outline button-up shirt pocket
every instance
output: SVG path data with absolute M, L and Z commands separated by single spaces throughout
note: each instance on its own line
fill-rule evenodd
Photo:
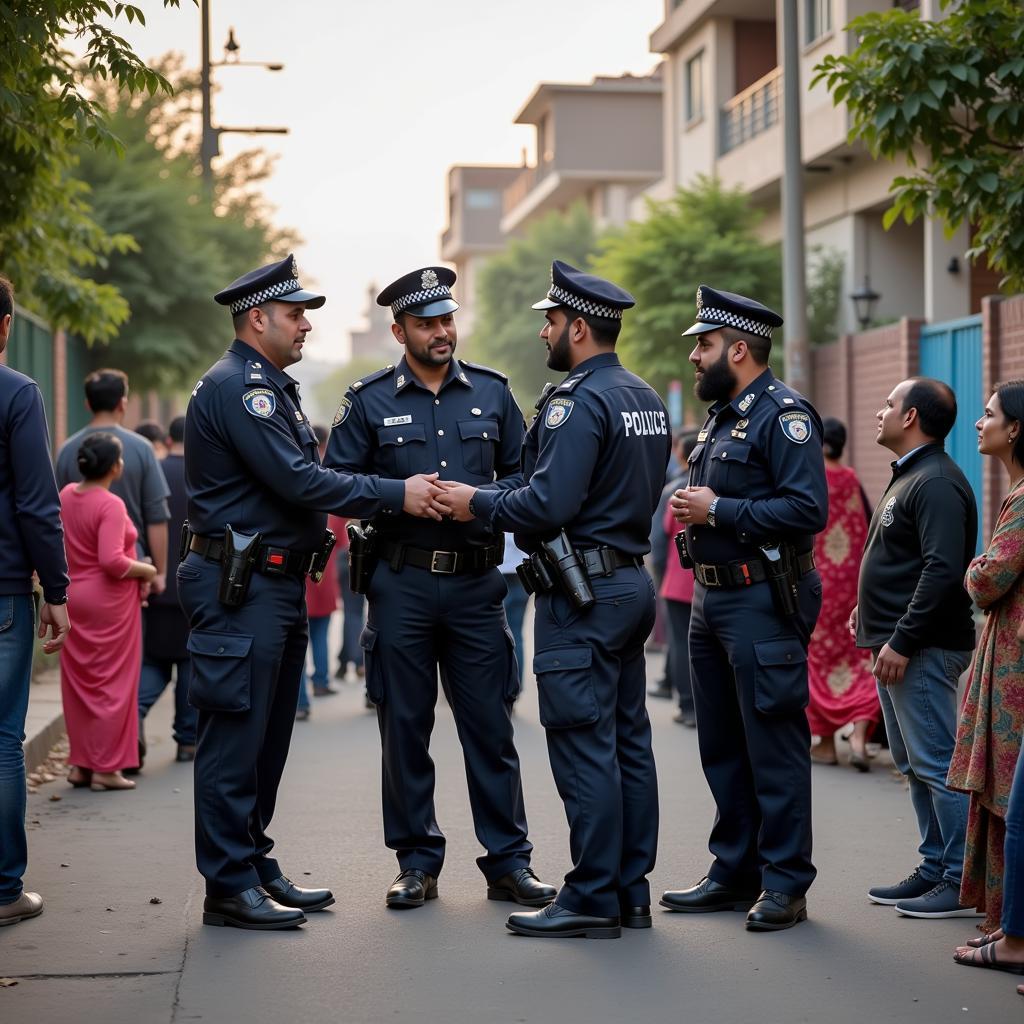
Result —
M 377 428 L 377 435 L 381 465 L 384 474 L 397 479 L 403 479 L 415 474 L 431 471 L 426 464 L 427 458 L 426 431 L 423 424 L 408 423 Z
M 749 496 L 745 492 L 750 480 L 753 467 L 751 457 L 753 445 L 731 439 L 722 441 L 704 456 L 708 462 L 706 473 L 707 484 L 717 494 L 725 496 L 740 497 Z
M 459 420 L 458 425 L 462 446 L 463 465 L 468 473 L 484 478 L 489 481 L 493 479 L 495 463 L 495 455 L 500 436 L 498 421 L 492 419 Z

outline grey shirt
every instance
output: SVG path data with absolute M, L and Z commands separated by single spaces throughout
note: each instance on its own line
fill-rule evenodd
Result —
M 139 544 L 143 554 L 149 554 L 146 530 L 147 526 L 167 522 L 170 516 L 167 500 L 170 492 L 151 443 L 144 437 L 122 427 L 89 425 L 68 438 L 58 453 L 55 470 L 58 488 L 83 479 L 77 465 L 77 453 L 83 439 L 90 434 L 100 432 L 111 433 L 119 438 L 123 447 L 124 471 L 121 477 L 111 485 L 111 491 L 124 501 L 127 511 L 139 534 Z

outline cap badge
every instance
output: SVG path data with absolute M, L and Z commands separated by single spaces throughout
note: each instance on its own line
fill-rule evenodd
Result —
M 703 307 L 703 301 L 702 290 L 699 286 L 696 293 L 696 306 L 698 313 Z
M 436 272 L 432 269 L 423 270 L 421 277 L 421 285 L 422 289 L 428 289 L 437 287 L 439 282 Z

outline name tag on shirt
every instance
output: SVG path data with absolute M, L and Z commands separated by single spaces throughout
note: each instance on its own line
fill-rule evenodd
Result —
M 383 426 L 388 426 L 409 424 L 413 421 L 411 415 L 403 415 L 405 416 L 389 417 L 385 418 L 383 422 Z

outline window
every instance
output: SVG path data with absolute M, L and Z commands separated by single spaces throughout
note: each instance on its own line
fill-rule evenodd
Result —
M 685 62 L 685 70 L 684 87 L 685 91 L 684 102 L 685 122 L 689 124 L 700 119 L 704 116 L 704 91 L 703 50 Z
M 805 0 L 805 44 L 810 44 L 832 31 L 832 0 Z
M 469 188 L 466 194 L 466 208 L 475 210 L 494 209 L 499 205 L 499 195 L 497 191 L 492 189 L 474 188 Z

